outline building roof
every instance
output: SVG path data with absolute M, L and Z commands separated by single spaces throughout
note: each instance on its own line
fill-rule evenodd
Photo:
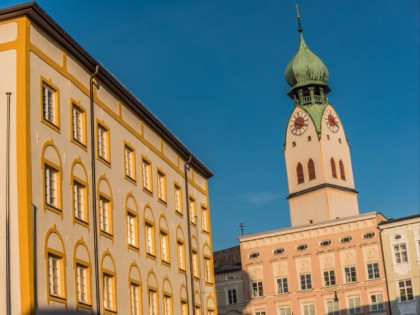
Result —
M 244 242 L 253 240 L 281 235 L 291 233 L 306 231 L 335 225 L 357 221 L 369 219 L 373 218 L 379 215 L 385 219 L 383 220 L 387 220 L 383 214 L 379 212 L 371 212 L 369 213 L 361 214 L 330 220 L 309 224 L 293 227 L 284 228 L 276 230 L 262 232 L 251 234 L 246 235 L 238 237 L 240 242 Z
M 419 221 L 420 223 L 420 214 L 416 214 L 416 215 L 407 216 L 398 218 L 392 218 L 386 221 L 384 221 L 379 224 L 379 228 L 385 228 L 386 225 L 397 225 L 404 224 L 408 223 L 408 221 L 416 222 Z
M 35 1 L 28 3 L 9 7 L 4 9 L 0 9 L 0 21 L 26 16 L 74 57 L 88 71 L 94 73 L 97 65 L 99 65 L 99 72 L 96 77 L 101 82 L 148 125 L 164 139 L 184 160 L 188 160 L 191 156 L 191 166 L 204 177 L 209 178 L 213 176 L 212 171 L 203 164 L 198 158 L 194 156 L 182 142 L 155 116 L 122 84 L 96 60 L 86 51 L 47 14 Z
M 319 85 L 326 86 L 328 78 L 328 69 L 318 56 L 313 53 L 307 46 L 304 40 L 302 31 L 300 34 L 300 43 L 296 53 L 286 68 L 285 73 L 286 82 L 292 87 L 292 90 L 299 87 L 310 85 Z
M 213 254 L 214 264 L 215 273 L 217 274 L 234 271 L 241 270 L 242 268 L 240 250 L 240 246 L 236 246 L 230 248 L 214 252 Z

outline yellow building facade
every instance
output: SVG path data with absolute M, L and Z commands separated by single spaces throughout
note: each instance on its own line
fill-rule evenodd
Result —
M 62 29 L 35 3 L 0 9 L 0 104 L 4 114 L 0 118 L 0 147 L 5 149 L 0 154 L 0 165 L 6 172 L 0 184 L 0 199 L 6 210 L 0 214 L 1 225 L 8 227 L 0 232 L 2 254 L 0 263 L 0 298 L 0 314 L 31 314 L 42 311 L 58 312 L 68 310 L 105 314 L 216 314 L 208 185 L 212 172 L 199 160 L 146 108 Z
M 386 272 L 391 310 L 392 314 L 399 315 L 415 315 L 420 313 L 420 215 L 415 216 L 392 219 L 379 225 L 381 236 L 384 261 Z

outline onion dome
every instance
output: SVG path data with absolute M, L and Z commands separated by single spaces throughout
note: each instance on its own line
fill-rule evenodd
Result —
M 304 40 L 302 32 L 300 30 L 300 45 L 295 55 L 289 63 L 285 71 L 285 76 L 287 83 L 291 86 L 291 90 L 295 90 L 297 88 L 310 85 L 315 86 L 326 86 L 327 92 L 329 89 L 327 85 L 328 75 L 328 69 L 318 56 L 315 55 L 307 46 Z

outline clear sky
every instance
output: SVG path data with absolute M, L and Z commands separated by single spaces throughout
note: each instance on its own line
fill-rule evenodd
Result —
M 299 42 L 294 1 L 278 0 L 185 0 L 151 1 L 71 0 L 65 1 L 41 0 L 37 3 L 85 49 L 100 62 L 136 96 L 199 158 L 216 174 L 209 182 L 211 215 L 214 251 L 238 245 L 239 223 L 244 222 L 246 234 L 288 227 L 290 222 L 287 198 L 288 192 L 283 147 L 286 124 L 294 105 L 286 94 L 289 88 L 284 79 L 284 69 L 296 51 Z M 330 101 L 339 115 L 350 143 L 356 188 L 359 192 L 359 206 L 362 213 L 379 211 L 389 218 L 419 213 L 419 110 L 420 104 L 419 25 L 420 5 L 418 0 L 339 0 L 299 0 L 306 44 L 325 62 L 329 70 Z M 1 8 L 26 1 L 1 0 Z

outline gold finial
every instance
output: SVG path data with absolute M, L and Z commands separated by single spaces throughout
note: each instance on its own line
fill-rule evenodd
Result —
M 296 9 L 298 24 L 298 32 L 301 33 L 303 32 L 303 30 L 301 26 L 301 19 L 300 21 L 301 16 L 300 18 L 299 6 L 300 5 L 296 4 Z

